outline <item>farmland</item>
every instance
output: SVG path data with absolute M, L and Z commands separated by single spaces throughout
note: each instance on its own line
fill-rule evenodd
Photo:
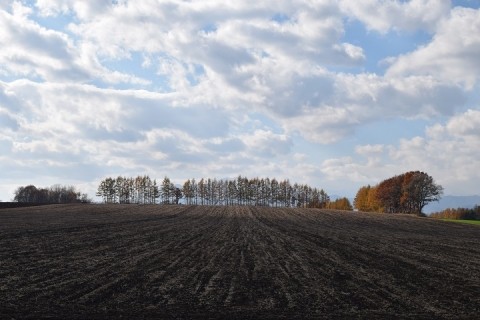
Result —
M 249 207 L 126 205 L 80 205 L 51 205 L 27 208 L 8 208 L 0 210 L 0 318 L 186 318 L 313 318 L 408 318 L 476 318 L 480 312 L 480 227 L 402 215 L 388 215 L 308 209 Z

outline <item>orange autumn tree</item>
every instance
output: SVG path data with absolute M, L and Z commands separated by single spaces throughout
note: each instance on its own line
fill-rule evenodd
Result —
M 402 213 L 421 214 L 424 207 L 429 203 L 433 201 L 438 201 L 443 193 L 443 187 L 435 183 L 434 179 L 426 173 L 418 171 L 411 171 L 384 180 L 374 187 L 361 187 L 357 193 L 354 203 L 356 209 L 360 211 L 371 211 L 393 213 Z
M 350 211 L 354 209 L 353 208 L 348 198 L 344 197 L 342 198 L 340 198 L 333 201 L 331 201 L 327 204 L 327 208 L 329 209 L 342 210 L 346 210 Z
M 369 212 L 377 212 L 382 211 L 379 203 L 376 197 L 377 187 L 368 185 L 369 186 L 364 186 L 359 189 L 355 197 L 354 202 L 354 208 L 360 211 Z

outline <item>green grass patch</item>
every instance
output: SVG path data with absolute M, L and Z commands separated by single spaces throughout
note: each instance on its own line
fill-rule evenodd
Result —
M 480 226 L 480 220 L 468 220 L 452 219 L 442 219 L 440 220 L 451 222 L 463 223 L 467 224 L 478 225 Z

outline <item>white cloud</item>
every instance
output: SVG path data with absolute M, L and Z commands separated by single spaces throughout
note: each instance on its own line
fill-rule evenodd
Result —
M 61 14 L 75 14 L 79 19 L 83 20 L 87 20 L 92 19 L 99 14 L 104 13 L 112 5 L 110 1 L 104 1 L 86 0 L 82 1 L 68 0 L 37 0 L 35 4 L 36 8 L 38 8 L 40 14 L 44 16 L 55 16 Z
M 79 79 L 87 77 L 82 69 L 70 63 L 74 59 L 73 47 L 72 43 L 65 34 L 56 31 L 48 30 L 31 21 L 22 13 L 18 14 L 16 9 L 12 15 L 4 11 L 0 11 L 0 43 L 2 46 L 0 53 L 0 62 L 2 73 L 10 73 L 14 75 L 40 77 L 47 80 L 60 79 Z
M 357 159 L 350 157 L 328 159 L 322 163 L 321 169 L 328 179 L 335 181 L 352 181 L 357 188 L 352 191 L 353 195 L 360 186 L 369 184 L 373 185 L 391 176 L 412 170 L 419 170 L 427 172 L 440 184 L 444 186 L 446 194 L 461 195 L 470 195 L 478 193 L 478 179 L 480 179 L 480 140 L 477 133 L 469 129 L 477 125 L 480 112 L 476 110 L 469 110 L 464 113 L 455 116 L 444 125 L 440 124 L 433 125 L 427 128 L 425 137 L 417 136 L 410 139 L 401 139 L 396 143 L 385 145 L 358 145 L 355 150 L 366 158 L 364 159 Z
M 222 113 L 218 113 L 215 117 L 198 109 L 192 110 L 189 116 L 184 113 L 189 111 L 168 106 L 171 96 L 159 94 L 151 96 L 141 91 L 120 91 L 99 89 L 92 86 L 67 84 L 41 84 L 25 81 L 19 81 L 9 84 L 4 84 L 0 102 L 2 113 L 8 116 L 12 114 L 8 110 L 17 110 L 16 120 L 17 128 L 10 133 L 14 152 L 37 154 L 48 157 L 50 153 L 61 153 L 65 155 L 75 155 L 84 159 L 90 156 L 94 157 L 97 152 L 109 152 L 108 143 L 128 146 L 142 139 L 142 134 L 156 128 L 166 130 L 179 130 L 200 137 L 207 137 L 224 134 L 227 123 Z M 96 145 L 103 140 L 106 145 L 102 151 L 88 145 Z M 9 104 L 4 106 L 3 101 Z M 215 118 L 220 119 L 216 123 Z
M 276 134 L 270 131 L 262 130 L 257 130 L 252 134 L 243 136 L 241 139 L 249 149 L 250 153 L 261 157 L 274 157 L 277 155 L 281 155 L 289 153 L 292 145 L 291 139 L 287 136 L 283 134 Z
M 355 148 L 355 152 L 358 154 L 365 156 L 373 155 L 377 155 L 383 153 L 384 149 L 384 146 L 380 144 L 370 145 L 372 144 L 368 144 L 366 145 L 356 146 Z
M 243 165 L 253 160 L 266 161 L 289 154 L 292 143 L 289 137 L 266 130 L 258 130 L 233 137 L 231 133 L 228 115 L 222 111 L 196 105 L 188 107 L 172 107 L 172 101 L 178 95 L 149 93 L 145 91 L 101 89 L 88 85 L 37 83 L 29 81 L 18 81 L 8 84 L 0 82 L 0 122 L 11 129 L 1 131 L 0 140 L 5 142 L 5 155 L 15 156 L 17 166 L 35 167 L 46 166 L 53 177 L 60 170 L 72 169 L 81 164 L 104 168 L 105 173 L 111 170 L 121 172 L 125 170 L 143 172 L 165 172 L 182 169 L 192 172 L 202 165 L 206 168 L 212 166 L 211 159 L 219 159 L 215 166 L 219 169 L 241 163 Z M 232 157 L 228 150 L 238 152 L 239 158 Z
M 463 84 L 471 89 L 478 80 L 480 72 L 480 65 L 478 57 L 480 56 L 480 10 L 456 7 L 451 12 L 450 17 L 440 23 L 437 31 L 433 39 L 429 44 L 425 45 L 410 53 L 402 55 L 392 60 L 392 64 L 387 71 L 386 75 L 390 77 L 395 77 L 409 75 L 428 75 L 447 82 Z
M 327 106 L 321 108 L 311 109 L 298 116 L 282 119 L 282 125 L 289 133 L 298 132 L 302 134 L 307 140 L 323 144 L 327 144 L 335 142 L 352 133 L 355 127 L 358 123 L 354 116 L 353 118 L 348 110 L 340 107 L 336 108 L 336 107 Z
M 439 0 L 419 0 L 401 1 L 395 0 L 391 1 L 375 0 L 343 0 L 339 3 L 342 11 L 364 23 L 368 29 L 374 30 L 382 33 L 386 33 L 391 29 L 399 31 L 405 30 L 410 31 L 421 29 L 428 30 L 432 32 L 434 31 L 438 22 L 449 14 L 450 6 L 449 1 Z
M 476 138 L 480 138 L 480 110 L 474 110 L 470 109 L 464 113 L 452 118 L 446 127 L 449 133 L 456 136 L 462 136 Z
M 463 90 L 458 86 L 427 76 L 412 76 L 399 78 L 383 77 L 372 74 L 361 74 L 357 75 L 342 75 L 338 76 L 336 85 L 337 91 L 337 100 L 349 105 L 355 104 L 363 106 L 362 113 L 367 114 L 364 119 L 370 116 L 386 118 L 397 116 L 407 118 L 429 118 L 440 115 L 450 115 L 460 106 L 464 104 L 465 100 L 465 96 Z
M 98 79 L 106 83 L 122 82 L 147 86 L 153 82 L 138 77 L 105 68 L 102 64 L 103 59 L 129 59 L 132 52 L 143 52 L 149 56 L 148 66 L 156 68 L 160 74 L 168 79 L 170 90 L 181 94 L 169 101 L 174 105 L 198 105 L 202 103 L 226 109 L 242 110 L 247 107 L 253 112 L 266 112 L 275 119 L 289 132 L 297 131 L 310 140 L 325 143 L 332 143 L 352 133 L 362 124 L 394 116 L 410 117 L 426 117 L 452 113 L 451 108 L 462 103 L 462 95 L 459 89 L 427 77 L 413 77 L 404 80 L 364 74 L 356 75 L 329 73 L 324 66 L 354 65 L 366 59 L 362 48 L 342 41 L 343 24 L 340 12 L 331 2 L 325 1 L 313 6 L 307 3 L 295 6 L 284 3 L 274 5 L 289 19 L 283 22 L 276 22 L 268 5 L 259 4 L 256 11 L 244 4 L 224 4 L 217 10 L 223 10 L 223 14 L 212 13 L 212 3 L 199 4 L 185 3 L 147 2 L 140 4 L 125 3 L 103 8 L 93 7 L 83 12 L 95 12 L 97 19 L 84 18 L 80 24 L 71 24 L 70 28 L 80 38 L 73 42 L 64 34 L 54 33 L 65 42 L 61 44 L 69 54 L 58 62 L 73 61 L 84 75 L 84 80 Z M 77 10 L 71 1 L 58 6 L 60 11 L 52 11 L 55 6 L 41 2 L 37 5 L 45 15 Z M 35 69 L 47 79 L 60 80 L 57 76 L 49 76 L 44 65 Z M 206 29 L 207 22 L 215 26 L 212 30 Z M 41 27 L 30 22 L 39 34 Z
M 129 57 L 130 52 L 141 51 L 151 54 L 159 54 L 163 57 L 173 57 L 183 65 L 197 64 L 221 77 L 231 86 L 242 86 L 242 81 L 247 81 L 255 77 L 252 71 L 267 60 L 274 60 L 279 69 L 297 70 L 297 65 L 314 66 L 321 62 L 336 65 L 353 65 L 363 62 L 365 58 L 362 48 L 340 41 L 344 31 L 342 20 L 334 5 L 327 1 L 315 5 L 301 4 L 295 6 L 280 2 L 247 4 L 239 3 L 235 5 L 216 3 L 215 9 L 208 1 L 205 5 L 193 3 L 148 2 L 113 6 L 108 13 L 99 18 L 69 27 L 73 32 L 99 49 L 98 54 L 114 59 Z M 273 7 L 284 12 L 290 19 L 283 24 L 271 19 L 274 15 Z M 254 68 L 248 68 L 251 64 Z
M 453 182 L 440 173 L 449 169 L 469 186 L 466 169 L 478 164 L 476 151 L 468 146 L 478 146 L 479 111 L 471 106 L 476 98 L 469 89 L 475 87 L 480 71 L 477 57 L 480 32 L 478 10 L 455 8 L 450 12 L 450 3 L 446 1 L 272 1 L 241 2 L 195 1 L 106 1 L 40 0 L 33 4 L 0 1 L 0 164 L 8 173 L 5 181 L 15 181 L 29 171 L 41 182 L 63 178 L 79 182 L 105 175 L 149 173 L 156 177 L 171 173 L 179 179 L 203 176 L 231 177 L 241 174 L 287 178 L 316 185 L 324 180 L 339 190 L 345 182 L 372 183 L 402 170 L 430 168 L 445 181 Z M 432 36 L 431 42 L 415 51 L 387 59 L 390 65 L 385 75 L 361 72 L 363 64 L 370 61 L 368 44 L 347 40 L 348 17 L 361 21 L 369 29 L 383 33 L 396 32 L 399 38 L 407 31 L 428 31 Z M 360 141 L 356 147 L 346 138 L 354 136 L 358 129 L 373 123 L 396 119 L 421 119 L 432 122 L 450 118 L 447 122 L 427 127 L 425 136 L 382 144 Z M 329 144 L 334 148 L 342 140 L 342 153 L 332 159 L 315 151 Z M 468 101 L 471 110 L 459 115 Z
M 15 2 L 11 13 L 0 9 L 0 44 L 3 48 L 0 52 L 0 75 L 17 76 L 43 81 L 64 82 L 88 82 L 94 79 L 100 79 L 107 83 L 129 83 L 146 85 L 150 82 L 140 78 L 105 68 L 99 61 L 97 54 L 97 49 L 88 43 L 71 39 L 68 34 L 46 28 L 29 19 L 28 15 L 32 12 L 32 9 Z
M 277 116 L 285 129 L 289 132 L 295 131 L 299 132 L 307 139 L 320 143 L 332 143 L 342 139 L 354 133 L 356 129 L 369 123 L 395 118 L 414 119 L 428 119 L 433 117 L 446 116 L 453 114 L 457 109 L 465 103 L 465 96 L 460 87 L 442 82 L 429 77 L 384 78 L 373 74 L 362 74 L 356 75 L 346 74 L 330 75 L 330 79 L 335 83 L 317 88 L 321 92 L 315 99 L 315 90 L 309 87 L 303 95 L 301 90 L 297 91 L 299 99 L 285 100 L 292 101 L 291 112 L 282 117 Z M 321 93 L 328 86 L 332 89 Z M 289 92 L 278 90 L 284 95 Z M 276 107 L 283 105 L 279 103 Z M 317 80 L 317 84 L 322 83 Z M 293 101 L 297 101 L 296 106 Z

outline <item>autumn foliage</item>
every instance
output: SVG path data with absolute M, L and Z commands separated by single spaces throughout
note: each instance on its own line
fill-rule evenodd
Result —
M 443 192 L 443 188 L 434 182 L 433 178 L 424 172 L 416 171 L 411 171 L 384 180 L 374 187 L 368 186 L 361 187 L 358 191 L 355 198 L 354 203 L 355 208 L 360 211 L 373 212 L 400 213 L 406 213 L 421 214 L 423 209 L 428 203 L 439 200 Z
M 354 206 L 357 210 L 367 212 L 379 212 L 381 208 L 376 196 L 376 192 L 377 188 L 376 186 L 372 187 L 369 184 L 368 186 L 364 186 L 359 189 L 356 196 L 354 200 Z
M 444 210 L 439 212 L 432 213 L 430 216 L 434 218 L 443 219 L 467 220 L 480 220 L 480 206 L 476 205 L 473 209 L 461 208 L 454 209 L 450 208 Z
M 349 211 L 353 210 L 353 208 L 348 198 L 344 197 L 342 198 L 340 198 L 333 201 L 331 201 L 327 204 L 327 208 L 330 209 L 341 210 L 345 210 Z

